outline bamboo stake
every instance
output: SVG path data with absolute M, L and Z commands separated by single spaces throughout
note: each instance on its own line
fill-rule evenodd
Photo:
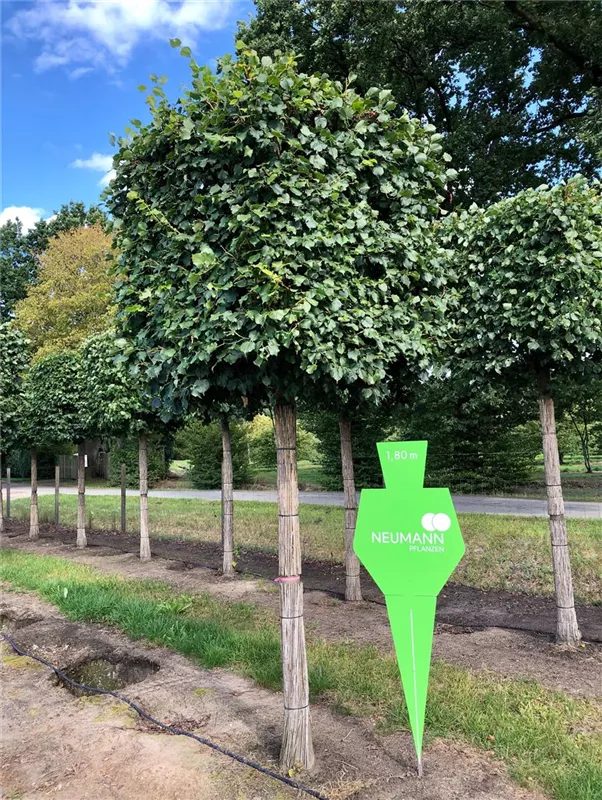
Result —
M 351 432 L 351 421 L 345 414 L 341 414 L 339 421 L 341 448 L 341 458 L 345 503 L 345 557 L 346 573 L 345 600 L 352 602 L 362 601 L 362 596 L 360 578 L 360 563 L 353 549 L 353 545 L 357 515 L 357 500 L 355 484 Z
M 298 509 L 298 486 L 296 452 L 296 417 L 294 405 L 278 404 L 275 408 L 275 432 L 277 456 L 277 471 L 279 547 L 279 570 L 282 662 L 283 669 L 284 725 L 280 762 L 281 769 L 288 770 L 299 764 L 308 769 L 313 766 L 314 760 L 309 703 L 309 691 L 303 613 L 303 585 L 301 579 L 301 552 Z
M 76 546 L 79 548 L 87 547 L 85 511 L 85 443 L 81 441 L 78 445 L 78 464 L 77 462 L 78 492 L 77 523 L 77 531 Z
M 221 494 L 222 526 L 223 568 L 223 574 L 231 576 L 234 574 L 234 563 L 233 559 L 234 543 L 233 518 L 233 469 L 231 435 L 228 418 L 224 415 L 221 419 L 222 447 L 222 479 Z
M 126 533 L 126 467 L 125 463 L 121 463 L 120 468 L 121 501 L 120 531 L 122 535 Z
M 543 444 L 545 481 L 546 485 L 554 578 L 557 610 L 557 624 L 556 639 L 558 643 L 575 644 L 581 639 L 575 608 L 574 597 L 563 496 L 560 472 L 559 455 L 555 421 L 554 400 L 549 394 L 541 394 L 539 401 L 539 405 Z
M 9 520 L 11 516 L 11 468 L 7 466 L 6 473 L 7 478 L 6 483 L 6 516 Z
M 31 457 L 31 490 L 30 513 L 30 524 L 29 539 L 35 540 L 39 538 L 39 525 L 37 481 L 37 450 L 34 446 L 30 451 Z
M 60 520 L 60 466 L 56 464 L 55 469 L 55 497 L 54 518 L 54 522 L 58 527 Z
M 151 552 L 149 534 L 148 511 L 148 463 L 147 440 L 146 435 L 142 434 L 139 437 L 139 483 L 140 505 L 140 560 L 147 561 L 151 559 Z
M 4 509 L 3 494 L 2 475 L 1 456 L 0 452 L 0 531 L 4 531 Z M 8 503 L 8 497 L 7 499 L 7 505 Z

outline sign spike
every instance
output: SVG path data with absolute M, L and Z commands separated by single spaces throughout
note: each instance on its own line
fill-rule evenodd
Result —
M 354 550 L 385 596 L 418 764 L 418 777 L 423 775 L 422 757 L 424 725 L 437 596 L 464 554 L 464 544 L 449 489 L 423 487 L 426 459 L 427 441 L 415 442 L 384 442 L 377 445 L 386 485 L 386 489 L 368 489 L 361 492 L 354 542 Z

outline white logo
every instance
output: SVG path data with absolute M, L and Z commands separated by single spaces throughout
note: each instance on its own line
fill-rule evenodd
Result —
M 431 532 L 436 531 L 445 532 L 451 527 L 451 519 L 447 514 L 441 513 L 436 514 L 428 513 L 422 517 L 421 523 L 424 529 Z

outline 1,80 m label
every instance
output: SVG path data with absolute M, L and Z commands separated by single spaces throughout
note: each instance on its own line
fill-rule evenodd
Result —
M 387 457 L 389 461 L 394 460 L 400 460 L 404 461 L 409 459 L 412 460 L 416 460 L 418 457 L 417 453 L 412 453 L 405 450 L 399 450 L 391 451 L 387 450 Z

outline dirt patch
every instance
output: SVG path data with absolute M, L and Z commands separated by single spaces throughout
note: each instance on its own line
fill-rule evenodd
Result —
M 147 659 L 132 658 L 118 659 L 114 656 L 109 655 L 105 657 L 88 659 L 65 670 L 64 675 L 74 683 L 58 678 L 58 682 L 76 697 L 95 695 L 94 689 L 114 691 L 139 682 L 158 671 L 159 665 Z
M 502 591 L 484 590 L 449 582 L 439 596 L 437 608 L 437 622 L 476 628 L 492 627 L 554 635 L 556 628 L 556 610 L 554 598 Z M 176 540 L 152 539 L 152 555 L 183 564 L 183 571 L 195 567 L 205 567 L 216 571 L 221 568 L 222 558 L 219 545 L 209 542 L 184 542 Z M 304 559 L 303 564 L 303 579 L 305 592 L 325 592 L 336 598 L 343 598 L 345 581 L 344 566 L 340 563 Z M 278 573 L 277 554 L 240 548 L 237 564 L 238 574 L 272 580 Z M 88 545 L 96 547 L 111 548 L 136 555 L 139 551 L 139 538 L 133 535 L 104 531 L 90 531 L 88 535 Z M 577 605 L 577 612 L 583 637 L 587 642 L 602 643 L 602 606 Z M 75 529 L 46 524 L 40 526 L 41 539 L 59 540 L 72 545 L 75 541 Z M 383 596 L 366 572 L 362 570 L 362 586 L 365 601 L 384 604 Z M 26 536 L 29 524 L 11 519 L 6 526 L 8 537 Z
M 488 669 L 505 676 L 526 678 L 536 680 L 548 688 L 560 690 L 575 696 L 602 697 L 602 644 L 588 643 L 576 648 L 561 648 L 554 644 L 551 636 L 497 628 L 478 629 L 437 622 L 432 656 L 469 669 Z M 220 576 L 212 569 L 198 567 L 174 571 L 172 567 L 175 562 L 158 558 L 143 564 L 136 555 L 109 548 L 91 547 L 81 550 L 53 539 L 43 539 L 36 543 L 11 540 L 10 547 L 66 558 L 92 566 L 106 575 L 119 575 L 129 578 L 146 578 L 170 583 L 176 592 L 187 594 L 206 592 L 220 599 L 248 602 L 266 609 L 273 614 L 276 626 L 279 600 L 278 588 L 270 581 L 239 576 L 233 579 Z M 330 593 L 314 591 L 305 594 L 305 618 L 309 636 L 320 636 L 333 641 L 376 645 L 383 653 L 394 653 L 386 608 L 382 604 L 366 602 L 354 604 L 353 608 Z
M 135 800 L 183 800 L 202 796 L 203 800 L 274 800 L 304 796 L 185 737 L 160 735 L 145 728 L 125 705 L 107 697 L 75 698 L 56 686 L 49 690 L 48 669 L 14 669 L 5 643 L 2 647 L 3 695 L 3 738 L 2 783 L 6 797 L 34 799 L 50 796 L 66 800 Z M 19 646 L 50 660 L 59 657 L 67 666 L 82 653 L 119 652 L 158 663 L 161 669 L 123 692 L 159 720 L 179 720 L 211 740 L 270 767 L 275 767 L 281 728 L 281 698 L 223 670 L 199 670 L 183 657 L 161 648 L 145 647 L 95 625 L 69 623 L 57 618 L 32 624 L 14 634 Z M 297 777 L 335 800 L 398 800 L 402 798 L 418 800 L 542 800 L 542 794 L 517 788 L 508 779 L 505 768 L 488 754 L 438 740 L 425 749 L 425 779 L 416 779 L 411 735 L 378 736 L 372 722 L 338 716 L 317 705 L 312 712 L 317 763 L 311 774 Z M 12 608 L 25 608 L 31 598 L 11 593 L 8 600 Z

